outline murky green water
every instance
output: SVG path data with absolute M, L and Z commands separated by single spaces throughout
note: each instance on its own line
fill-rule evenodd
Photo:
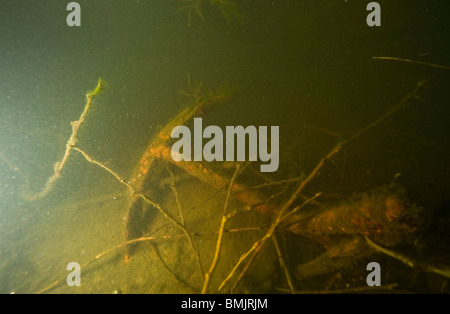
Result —
M 78 120 L 86 103 L 86 93 L 95 87 L 100 76 L 108 83 L 102 94 L 95 99 L 77 135 L 79 148 L 126 180 L 132 180 L 134 171 L 154 135 L 198 97 L 225 84 L 235 89 L 231 100 L 202 111 L 203 125 L 232 126 L 280 126 L 280 166 L 275 173 L 259 174 L 259 161 L 240 175 L 241 182 L 280 208 L 292 197 L 298 185 L 340 141 L 346 144 L 321 167 L 294 202 L 290 210 L 318 193 L 322 194 L 300 210 L 316 212 L 357 201 L 350 197 L 392 183 L 396 177 L 402 188 L 408 209 L 417 208 L 404 223 L 414 225 L 390 250 L 396 257 L 374 251 L 362 257 L 358 250 L 336 253 L 350 258 L 344 265 L 300 281 L 295 275 L 299 266 L 334 250 L 323 243 L 321 235 L 308 236 L 296 234 L 281 225 L 275 231 L 279 251 L 270 237 L 246 272 L 242 270 L 248 260 L 234 271 L 240 257 L 264 236 L 277 215 L 264 214 L 231 196 L 226 212 L 239 211 L 226 223 L 221 252 L 207 292 L 215 292 L 230 274 L 222 292 L 346 291 L 368 291 L 366 263 L 376 260 L 381 266 L 382 292 L 447 292 L 450 257 L 448 159 L 450 80 L 448 1 L 381 1 L 381 27 L 368 27 L 366 21 L 368 1 L 176 1 L 81 1 L 81 27 L 68 27 L 66 3 L 59 1 L 0 1 L 0 293 L 36 293 L 61 280 L 46 293 L 171 293 L 200 292 L 213 260 L 228 188 L 217 189 L 177 167 L 159 159 L 151 169 L 141 190 L 185 226 L 193 245 L 179 226 L 165 218 L 153 207 L 147 206 L 135 227 L 140 235 L 158 238 L 132 245 L 131 261 L 125 263 L 123 242 L 131 239 L 124 236 L 130 199 L 129 190 L 107 171 L 89 162 L 73 149 L 50 193 L 32 202 L 22 196 L 41 191 L 63 154 L 72 131 L 71 121 Z M 69 287 L 65 280 L 69 263 L 90 264 L 81 268 L 81 287 Z M 331 236 L 332 248 L 342 248 L 340 238 L 360 239 L 367 230 L 363 229 Z M 234 171 L 218 161 L 214 166 L 230 180 Z M 395 60 L 379 60 L 372 57 L 392 57 L 428 63 L 421 64 Z M 173 172 L 176 193 L 171 189 L 168 168 Z M 428 81 L 425 87 L 413 94 L 418 82 Z M 375 125 L 370 125 L 392 110 L 396 111 Z M 99 254 L 114 248 L 111 252 L 96 259 Z M 184 213 L 180 215 L 175 194 Z M 410 268 L 402 257 L 414 262 Z M 262 189 L 253 186 L 272 183 Z

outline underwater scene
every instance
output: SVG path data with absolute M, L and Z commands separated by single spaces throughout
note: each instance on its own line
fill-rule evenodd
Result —
M 450 2 L 446 0 L 365 1 L 361 0 L 131 0 L 64 1 L 1 0 L 0 13 L 0 294 L 199 294 L 203 293 L 240 294 L 450 293 L 450 122 Z

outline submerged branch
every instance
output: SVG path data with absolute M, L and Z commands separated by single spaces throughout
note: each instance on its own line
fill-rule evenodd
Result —
M 49 178 L 44 187 L 40 192 L 36 193 L 24 193 L 23 197 L 30 201 L 34 201 L 40 199 L 48 194 L 51 190 L 54 184 L 61 176 L 60 174 L 64 166 L 70 155 L 72 149 L 76 145 L 77 141 L 77 134 L 87 115 L 91 106 L 92 102 L 96 96 L 100 94 L 103 90 L 104 84 L 102 78 L 99 78 L 96 88 L 86 94 L 87 101 L 83 111 L 79 119 L 71 122 L 72 128 L 72 133 L 68 140 L 66 144 L 66 148 L 62 159 L 54 164 L 54 172 Z
M 428 66 L 432 67 L 446 70 L 450 70 L 450 67 L 437 64 L 430 63 L 426 62 L 418 61 L 407 59 L 392 57 L 372 57 L 372 59 L 383 60 L 387 60 L 400 61 L 404 62 L 411 63 Z

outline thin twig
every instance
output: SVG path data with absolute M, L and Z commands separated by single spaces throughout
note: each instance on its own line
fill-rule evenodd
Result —
M 438 274 L 445 277 L 450 278 L 450 269 L 442 269 L 426 264 L 414 261 L 411 259 L 399 253 L 381 246 L 372 241 L 370 238 L 365 235 L 363 235 L 368 245 L 377 251 L 387 255 L 397 260 L 398 260 L 412 268 L 418 267 L 425 271 L 433 273 Z
M 219 260 L 220 252 L 221 252 L 224 230 L 227 219 L 227 213 L 229 201 L 232 189 L 233 184 L 236 178 L 240 168 L 239 164 L 235 170 L 231 180 L 230 181 L 226 197 L 221 223 L 219 230 L 219 234 L 217 240 L 215 253 L 209 271 L 205 275 L 205 279 L 202 291 L 203 294 L 207 292 L 211 278 Z
M 87 153 L 78 147 L 74 146 L 73 149 L 74 149 L 82 154 L 88 162 L 92 163 L 102 168 L 114 176 L 118 181 L 126 186 L 131 190 L 133 194 L 135 194 L 149 204 L 157 209 L 164 217 L 172 222 L 179 227 L 184 230 L 185 228 L 184 226 L 168 213 L 157 203 L 148 198 L 147 196 L 140 192 L 135 190 L 130 184 L 111 169 L 106 166 L 105 165 L 89 156 Z
M 356 139 L 358 137 L 362 134 L 373 128 L 394 114 L 403 107 L 404 107 L 413 99 L 419 97 L 420 93 L 424 88 L 429 81 L 425 80 L 423 81 L 419 81 L 413 91 L 405 96 L 403 98 L 398 105 L 394 107 L 382 116 L 358 132 L 354 134 L 350 137 L 348 139 L 344 140 L 342 144 L 345 144 L 352 140 Z
M 245 266 L 242 270 L 237 279 L 233 284 L 230 290 L 232 294 L 235 290 L 237 286 L 240 282 L 250 267 L 253 263 L 261 249 L 262 249 L 263 245 L 260 245 L 255 248 L 255 249 L 249 260 Z
M 280 185 L 285 183 L 298 182 L 298 180 L 302 178 L 301 176 L 300 176 L 292 178 L 271 182 L 261 184 L 249 187 L 249 189 L 257 189 L 265 187 L 267 187 L 275 185 Z
M 385 60 L 389 60 L 400 61 L 404 62 L 411 63 L 428 66 L 432 67 L 446 70 L 450 70 L 450 67 L 426 62 L 418 61 L 407 59 L 392 57 L 372 57 L 372 59 Z
M 293 285 L 292 279 L 282 256 L 281 250 L 278 243 L 276 236 L 274 235 L 272 238 L 277 254 L 280 266 L 284 272 L 285 274 L 288 285 L 291 291 L 291 293 L 294 293 L 295 289 Z
M 23 197 L 30 201 L 37 200 L 47 195 L 51 190 L 53 186 L 57 179 L 61 177 L 60 173 L 69 157 L 72 149 L 76 144 L 78 140 L 77 138 L 77 134 L 88 113 L 92 102 L 96 96 L 100 94 L 103 90 L 103 80 L 99 78 L 96 88 L 92 91 L 86 94 L 87 101 L 83 111 L 79 119 L 71 122 L 72 128 L 72 133 L 68 140 L 66 144 L 66 148 L 62 159 L 54 164 L 54 173 L 49 178 L 44 187 L 40 192 L 36 193 L 28 194 L 30 193 L 24 193 Z
M 171 177 L 170 187 L 173 191 L 177 207 L 178 207 L 181 223 L 186 230 L 187 230 L 186 226 L 185 225 L 184 217 L 182 209 L 181 204 L 179 201 L 178 195 L 177 191 L 175 187 L 175 182 L 173 173 L 171 172 L 169 168 L 167 168 L 168 171 Z M 188 232 L 185 232 L 187 238 L 193 252 L 196 258 L 199 270 L 202 277 L 203 279 L 204 275 L 203 268 L 201 261 L 200 256 L 196 248 L 191 236 Z
M 236 271 L 243 261 L 245 261 L 248 256 L 259 247 L 261 243 L 265 242 L 272 235 L 267 232 L 266 233 L 262 239 L 255 242 L 249 250 L 241 255 L 238 261 L 233 268 L 226 278 L 223 280 L 218 289 L 218 291 L 221 291 L 224 287 L 227 282 L 233 277 Z
M 382 247 L 375 243 L 365 235 L 363 235 L 368 245 L 378 251 L 394 258 L 398 260 L 412 268 L 415 266 L 415 263 L 410 259 L 398 253 L 396 253 L 383 247 Z
M 281 221 L 285 220 L 288 217 L 296 212 L 301 208 L 302 208 L 309 203 L 313 201 L 318 197 L 322 195 L 322 192 L 319 192 L 314 195 L 314 196 L 310 198 L 305 200 L 301 205 L 297 206 L 284 216 L 282 217 Z

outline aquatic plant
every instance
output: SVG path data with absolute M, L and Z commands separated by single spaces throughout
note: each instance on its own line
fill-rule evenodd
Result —
M 235 1 L 227 0 L 180 0 L 185 4 L 179 8 L 178 11 L 187 11 L 188 19 L 188 26 L 191 26 L 193 17 L 195 16 L 205 22 L 205 18 L 203 12 L 207 3 L 212 7 L 218 9 L 223 17 L 229 22 L 233 20 L 238 20 L 242 18 L 240 11 L 239 6 Z

